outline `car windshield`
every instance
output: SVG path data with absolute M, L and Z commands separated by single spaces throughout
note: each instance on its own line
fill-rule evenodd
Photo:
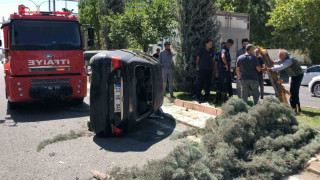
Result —
M 79 23 L 72 21 L 45 21 L 23 20 L 14 20 L 12 23 L 12 33 L 11 44 L 13 50 L 40 50 L 44 49 L 49 50 L 74 50 L 81 49 L 81 41 L 79 27 Z

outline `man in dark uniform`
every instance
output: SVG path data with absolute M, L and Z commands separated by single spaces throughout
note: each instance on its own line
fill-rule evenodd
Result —
M 221 85 L 221 92 L 222 100 L 225 102 L 227 99 L 227 95 L 229 92 L 229 97 L 230 97 L 234 94 L 231 94 L 232 87 L 231 84 L 231 76 L 230 72 L 231 64 L 231 59 L 229 51 L 232 47 L 234 42 L 232 39 L 228 39 L 227 42 L 227 43 L 223 49 L 222 47 L 221 54 L 220 63 L 218 63 L 218 70 L 219 78 L 219 82 Z
M 201 92 L 204 87 L 205 93 L 205 100 L 208 100 L 209 98 L 210 93 L 211 81 L 212 73 L 214 69 L 214 54 L 212 50 L 213 42 L 210 40 L 206 40 L 205 44 L 205 48 L 201 49 L 199 52 L 198 57 L 197 55 L 196 60 L 197 65 L 196 67 L 199 75 L 198 78 L 198 86 L 197 97 L 199 101 L 201 97 Z
M 217 102 L 221 101 L 221 86 L 222 86 L 219 81 L 219 76 L 218 67 L 220 62 L 221 64 L 221 50 L 225 47 L 226 43 L 227 42 L 222 42 L 221 44 L 221 48 L 219 52 L 217 54 L 216 52 L 215 59 L 215 77 L 217 80 L 217 84 L 216 82 L 217 87 L 216 94 L 215 98 L 214 103 L 219 103 Z

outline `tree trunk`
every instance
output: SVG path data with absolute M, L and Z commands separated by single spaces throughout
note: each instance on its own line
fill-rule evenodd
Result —
M 109 27 L 105 28 L 105 37 L 104 35 L 106 47 L 108 50 L 113 49 L 113 46 L 111 41 L 108 35 L 109 35 L 110 31 Z
M 279 79 L 280 75 L 278 72 L 271 71 L 267 71 L 270 81 L 275 91 L 276 96 L 280 101 L 285 103 L 288 104 L 288 101 L 286 97 L 286 94 L 289 94 L 291 97 L 291 95 L 282 85 L 283 80 Z M 260 51 L 264 62 L 266 67 L 269 68 L 273 67 L 274 66 L 273 63 L 270 58 L 268 54 L 267 50 L 260 47 L 258 47 L 259 51 Z
M 100 33 L 98 30 L 97 35 L 97 45 L 99 50 L 101 50 L 101 42 L 100 37 Z
M 148 50 L 148 45 L 143 45 L 143 52 L 147 52 Z

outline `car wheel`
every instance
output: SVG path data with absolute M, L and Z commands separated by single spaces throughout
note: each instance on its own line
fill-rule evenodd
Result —
M 266 83 L 269 87 L 271 85 L 271 81 L 269 80 L 265 80 Z
M 320 97 L 320 82 L 316 82 L 313 86 L 312 88 L 312 92 L 316 97 Z

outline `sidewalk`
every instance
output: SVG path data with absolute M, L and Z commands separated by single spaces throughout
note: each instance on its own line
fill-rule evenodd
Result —
M 218 115 L 222 113 L 221 109 L 217 109 L 205 104 L 198 104 L 186 101 L 184 101 L 177 99 L 168 98 L 164 98 L 164 103 L 162 107 L 163 112 L 166 113 L 171 114 L 176 120 L 177 121 L 188 126 L 196 128 L 203 129 L 205 126 L 207 120 L 210 119 L 215 119 L 217 115 Z

